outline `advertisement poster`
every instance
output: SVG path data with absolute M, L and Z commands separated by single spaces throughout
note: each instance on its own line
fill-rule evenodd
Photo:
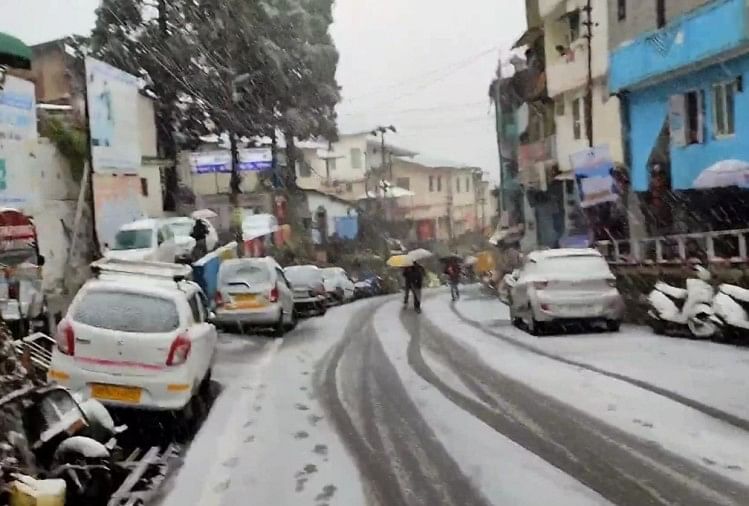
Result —
M 37 122 L 35 96 L 35 88 L 32 82 L 8 75 L 0 92 L 0 141 L 21 141 L 37 138 Z
M 195 152 L 191 154 L 191 162 L 192 172 L 198 174 L 225 173 L 231 173 L 232 165 L 231 152 L 227 150 L 215 150 L 213 151 Z M 238 150 L 238 159 L 237 170 L 240 172 L 257 172 L 272 169 L 273 165 L 272 158 L 272 153 L 270 148 L 244 148 Z
M 231 152 L 224 150 L 193 152 L 190 156 L 191 169 L 193 173 L 200 174 L 227 173 L 231 173 Z
M 137 108 L 138 92 L 138 78 L 98 60 L 88 57 L 85 61 L 88 112 L 91 136 L 91 145 L 94 173 L 134 173 L 141 165 Z
M 103 246 L 107 245 L 111 247 L 116 233 L 122 225 L 145 217 L 140 207 L 141 191 L 140 177 L 134 176 L 119 176 L 95 174 L 93 180 L 96 227 L 99 243 Z
M 238 171 L 261 171 L 268 170 L 273 168 L 272 153 L 271 148 L 247 148 L 238 150 L 238 156 L 239 160 L 238 167 Z
M 602 145 L 572 154 L 570 158 L 579 195 L 581 207 L 585 208 L 608 202 L 616 201 L 619 197 L 613 176 L 614 170 L 614 164 L 607 145 Z

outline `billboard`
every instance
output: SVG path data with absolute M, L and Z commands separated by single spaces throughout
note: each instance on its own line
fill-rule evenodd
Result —
M 193 152 L 190 157 L 192 172 L 198 174 L 223 173 L 231 173 L 232 167 L 232 161 L 231 152 L 227 150 L 213 150 L 213 151 Z M 270 148 L 244 148 L 238 150 L 238 157 L 237 170 L 240 172 L 255 172 L 267 170 L 273 168 L 272 152 Z
M 115 235 L 122 225 L 143 218 L 144 214 L 141 210 L 140 204 L 141 194 L 141 185 L 140 178 L 136 176 L 118 176 L 103 174 L 95 174 L 93 181 L 95 215 L 96 219 L 96 230 L 99 242 L 103 246 L 107 245 L 112 246 Z
M 580 199 L 580 206 L 585 208 L 608 202 L 616 201 L 619 197 L 613 175 L 615 168 L 614 163 L 607 145 L 601 145 L 593 148 L 584 150 L 570 155 L 571 164 L 577 186 Z
M 37 122 L 34 84 L 29 81 L 8 75 L 0 92 L 0 141 L 21 141 L 37 138 Z
M 135 173 L 141 165 L 137 104 L 139 87 L 138 78 L 101 61 L 88 57 L 85 61 L 86 71 L 86 87 L 93 167 L 95 173 Z
M 250 148 L 240 149 L 238 152 L 238 171 L 261 171 L 268 170 L 273 168 L 272 152 L 271 148 Z

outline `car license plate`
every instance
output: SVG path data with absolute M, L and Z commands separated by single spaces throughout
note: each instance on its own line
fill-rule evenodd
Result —
M 235 294 L 237 295 L 232 295 L 232 299 L 234 308 L 239 309 L 249 309 L 253 308 L 264 307 L 265 305 L 262 300 L 255 295 L 247 294 Z
M 140 403 L 142 388 L 102 384 L 94 384 L 91 388 L 91 394 L 95 399 L 110 401 L 116 401 L 134 404 Z

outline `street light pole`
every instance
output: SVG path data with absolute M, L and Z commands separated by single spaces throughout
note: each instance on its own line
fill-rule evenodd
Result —
M 229 135 L 230 141 L 231 163 L 230 190 L 230 204 L 232 209 L 231 224 L 231 232 L 237 244 L 237 253 L 239 257 L 244 256 L 244 249 L 242 229 L 242 212 L 238 197 L 241 193 L 241 184 L 242 180 L 239 174 L 239 160 L 237 138 L 236 133 L 233 128 Z M 250 74 L 246 73 L 233 77 L 230 83 L 230 96 L 231 108 L 234 109 L 236 104 L 241 100 L 241 94 L 238 88 L 245 83 L 251 78 Z
M 582 9 L 586 12 L 586 20 L 584 23 L 587 29 L 587 33 L 585 37 L 587 40 L 587 76 L 586 85 L 585 108 L 585 123 L 588 145 L 592 149 L 594 145 L 593 128 L 593 84 L 592 53 L 593 24 L 592 15 L 592 0 L 587 0 L 586 6 Z

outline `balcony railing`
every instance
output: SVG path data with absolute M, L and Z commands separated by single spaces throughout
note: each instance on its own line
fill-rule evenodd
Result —
M 643 264 L 648 265 L 675 265 L 696 262 L 711 264 L 722 264 L 726 265 L 747 263 L 749 259 L 747 255 L 747 239 L 749 235 L 749 229 L 739 229 L 735 230 L 685 234 L 654 237 L 636 240 L 619 240 L 597 241 L 596 246 L 609 263 L 621 265 Z

